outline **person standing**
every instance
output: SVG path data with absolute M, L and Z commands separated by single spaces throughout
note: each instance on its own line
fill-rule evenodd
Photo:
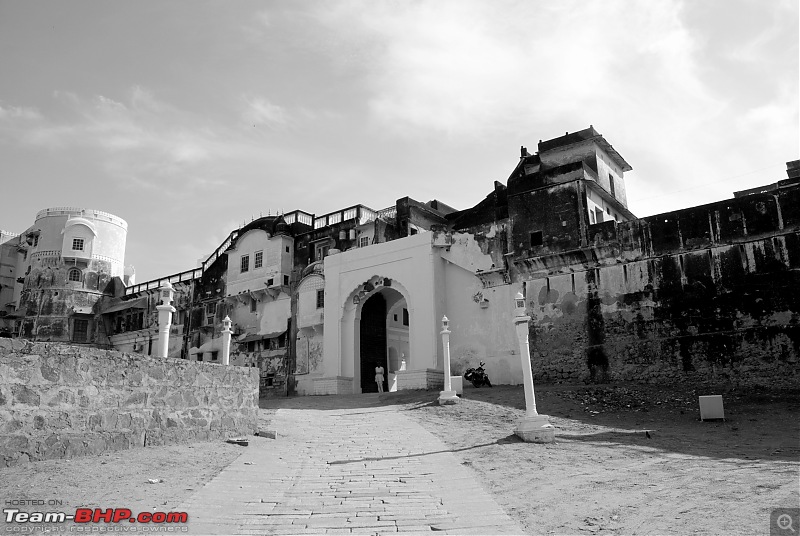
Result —
M 384 393 L 384 388 L 383 384 L 384 382 L 384 369 L 381 365 L 375 368 L 375 380 L 377 384 L 379 393 Z

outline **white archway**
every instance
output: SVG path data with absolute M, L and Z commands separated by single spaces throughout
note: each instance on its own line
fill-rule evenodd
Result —
M 356 287 L 346 296 L 341 319 L 341 353 L 343 357 L 340 364 L 340 375 L 353 377 L 353 393 L 362 394 L 361 347 L 361 317 L 364 304 L 371 298 L 377 294 L 383 294 L 387 302 L 386 315 L 394 305 L 401 301 L 405 302 L 409 317 L 413 317 L 413 308 L 410 294 L 404 285 L 396 280 L 387 277 L 375 275 Z M 409 326 L 409 348 L 413 346 L 414 331 Z M 411 355 L 406 355 L 407 365 L 414 359 Z M 383 366 L 388 374 L 388 362 Z M 382 319 L 385 330 L 386 317 Z M 388 355 L 388 346 L 386 350 Z

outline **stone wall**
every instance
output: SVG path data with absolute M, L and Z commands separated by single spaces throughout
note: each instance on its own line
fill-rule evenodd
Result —
M 170 444 L 254 433 L 257 427 L 258 393 L 258 371 L 252 368 L 232 367 L 173 359 L 160 359 L 111 351 L 48 343 L 32 343 L 17 339 L 0 339 L 0 467 L 44 459 L 64 458 L 144 446 Z
M 530 332 L 534 372 L 538 381 L 610 380 L 669 381 L 680 379 L 712 379 L 741 385 L 796 386 L 800 380 L 800 192 L 800 188 L 794 187 L 771 194 L 759 194 L 620 224 L 609 222 L 591 226 L 592 248 L 514 261 L 520 271 L 516 276 L 524 282 L 528 313 L 533 319 Z

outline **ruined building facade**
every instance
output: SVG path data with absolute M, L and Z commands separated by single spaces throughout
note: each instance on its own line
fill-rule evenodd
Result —
M 22 233 L 0 245 L 2 266 L 7 272 L 0 296 L 0 305 L 5 313 L 5 329 L 17 335 L 35 340 L 100 345 L 107 345 L 108 341 L 99 316 L 102 300 L 123 291 L 125 282 L 132 283 L 132 270 L 125 274 L 124 257 L 128 223 L 119 217 L 102 211 L 69 207 L 57 207 L 42 210 L 36 216 L 34 224 Z
M 746 383 L 796 382 L 798 378 L 798 270 L 800 263 L 800 188 L 797 162 L 791 162 L 788 179 L 715 203 L 637 220 L 627 207 L 624 173 L 632 168 L 603 136 L 592 127 L 539 143 L 533 155 L 524 147 L 505 184 L 497 181 L 485 199 L 470 209 L 457 210 L 437 200 L 422 203 L 407 197 L 380 211 L 358 204 L 322 216 L 302 211 L 260 218 L 234 231 L 197 268 L 108 293 L 93 316 L 109 345 L 127 351 L 152 353 L 157 335 L 157 290 L 166 280 L 174 285 L 176 314 L 170 337 L 169 356 L 220 362 L 222 321 L 227 315 L 233 322 L 232 364 L 260 368 L 262 395 L 358 393 L 376 391 L 374 368 L 380 365 L 387 371 L 385 390 L 441 386 L 443 378 L 442 316 L 450 318 L 452 374 L 483 361 L 494 383 L 520 384 L 522 375 L 518 343 L 513 328 L 514 296 L 522 291 L 527 305 L 534 376 L 539 381 L 673 380 L 683 378 L 714 378 Z

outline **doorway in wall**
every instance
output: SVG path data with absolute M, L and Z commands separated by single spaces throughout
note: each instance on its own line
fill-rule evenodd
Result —
M 362 308 L 360 327 L 360 359 L 361 387 L 362 393 L 379 392 L 375 379 L 375 368 L 379 366 L 387 367 L 387 333 L 386 326 L 387 304 L 382 293 L 376 293 L 367 299 Z M 384 370 L 384 391 L 388 391 L 387 376 L 388 371 Z

